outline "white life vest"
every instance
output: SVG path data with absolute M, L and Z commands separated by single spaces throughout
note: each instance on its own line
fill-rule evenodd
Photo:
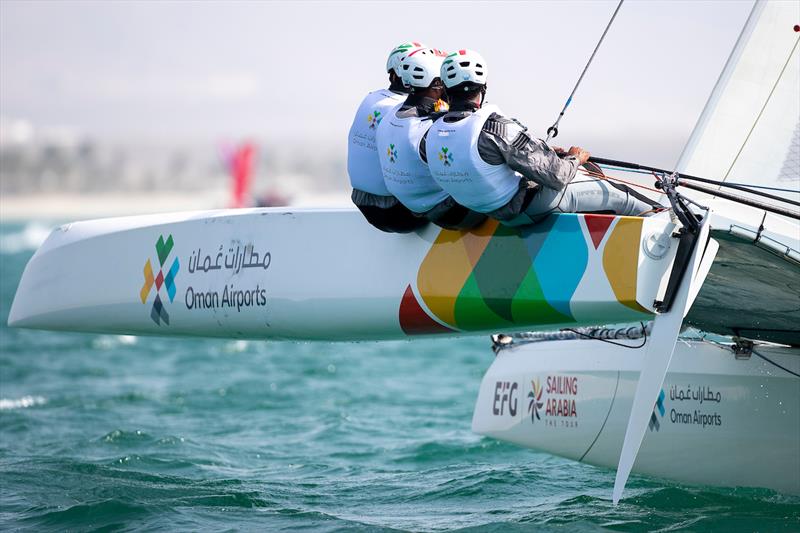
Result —
M 348 137 L 348 151 L 347 166 L 352 188 L 380 196 L 390 196 L 391 194 L 385 186 L 378 156 L 375 140 L 377 127 L 390 112 L 404 101 L 407 95 L 395 93 L 387 89 L 370 92 L 364 99 L 360 105 L 350 129 Z
M 492 113 L 502 114 L 496 105 L 486 105 L 471 115 L 457 122 L 447 123 L 441 118 L 433 124 L 426 140 L 427 155 L 430 172 L 435 181 L 460 204 L 477 212 L 487 213 L 506 205 L 519 189 L 520 175 L 516 173 L 506 164 L 492 165 L 482 160 L 478 151 L 478 138 L 485 123 Z
M 434 181 L 426 164 L 419 156 L 420 142 L 434 121 L 429 118 L 412 117 L 400 118 L 396 116 L 399 107 L 391 112 L 387 118 L 378 126 L 376 141 L 380 163 L 386 188 L 393 195 L 410 210 L 417 213 L 425 213 L 447 198 L 448 194 Z

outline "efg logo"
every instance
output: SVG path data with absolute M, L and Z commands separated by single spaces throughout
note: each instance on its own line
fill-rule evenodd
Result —
M 518 401 L 517 397 L 518 385 L 516 382 L 504 381 L 498 381 L 495 386 L 494 399 L 492 407 L 492 413 L 496 416 L 503 416 L 507 413 L 510 417 L 515 417 L 517 413 Z
M 179 260 L 176 256 L 165 276 L 164 267 L 174 246 L 173 238 L 171 233 L 165 241 L 163 235 L 159 236 L 158 240 L 155 245 L 159 266 L 158 275 L 154 277 L 152 265 L 150 258 L 147 259 L 143 269 L 144 275 L 144 283 L 140 291 L 141 302 L 145 304 L 153 286 L 155 285 L 155 294 L 150 315 L 153 321 L 159 326 L 163 323 L 169 326 L 169 315 L 164 306 L 164 302 L 161 298 L 160 288 L 165 287 L 169 302 L 173 301 L 176 293 L 175 280 L 180 267 Z

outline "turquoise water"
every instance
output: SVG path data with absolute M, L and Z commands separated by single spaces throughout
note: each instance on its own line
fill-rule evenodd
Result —
M 0 530 L 313 530 L 640 531 L 800 531 L 800 498 L 764 490 L 682 486 L 666 481 L 633 476 L 620 506 L 610 504 L 614 473 L 474 435 L 470 430 L 471 414 L 481 377 L 492 361 L 488 338 L 357 344 L 287 343 L 125 337 L 12 330 L 4 326 L 18 280 L 43 230 L 31 224 L 0 226 Z

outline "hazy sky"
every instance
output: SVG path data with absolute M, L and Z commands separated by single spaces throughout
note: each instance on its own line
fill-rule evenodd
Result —
M 470 47 L 483 54 L 489 65 L 489 100 L 542 136 L 563 104 L 616 5 L 616 1 L 518 2 L 154 2 L 21 2 L 2 0 L 0 7 L 0 114 L 7 118 L 25 118 L 37 125 L 68 125 L 93 136 L 174 140 L 208 140 L 252 135 L 262 139 L 308 139 L 312 158 L 314 142 L 341 142 L 343 149 L 353 112 L 366 92 L 386 85 L 385 60 L 390 48 L 410 38 L 447 51 Z M 752 1 L 626 1 L 563 122 L 559 142 L 585 145 L 596 154 L 658 164 L 672 164 L 689 133 L 751 9 Z

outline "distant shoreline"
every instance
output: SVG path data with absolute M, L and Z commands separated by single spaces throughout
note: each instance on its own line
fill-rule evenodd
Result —
M 123 193 L 58 193 L 11 195 L 0 195 L 0 223 L 37 220 L 60 221 L 186 211 L 221 209 L 228 207 L 229 193 L 227 189 L 196 191 L 159 191 Z M 341 207 L 350 205 L 349 195 L 344 191 L 324 195 L 304 196 L 293 200 L 290 205 L 297 206 Z
M 87 194 L 69 193 L 58 193 L 11 195 L 3 195 L 0 199 L 0 221 L 7 222 L 37 219 L 42 220 L 58 220 L 88 218 L 96 218 L 178 211 L 211 209 L 225 207 L 227 198 L 227 190 L 193 193 L 170 191 L 135 192 L 129 193 L 91 193 Z

